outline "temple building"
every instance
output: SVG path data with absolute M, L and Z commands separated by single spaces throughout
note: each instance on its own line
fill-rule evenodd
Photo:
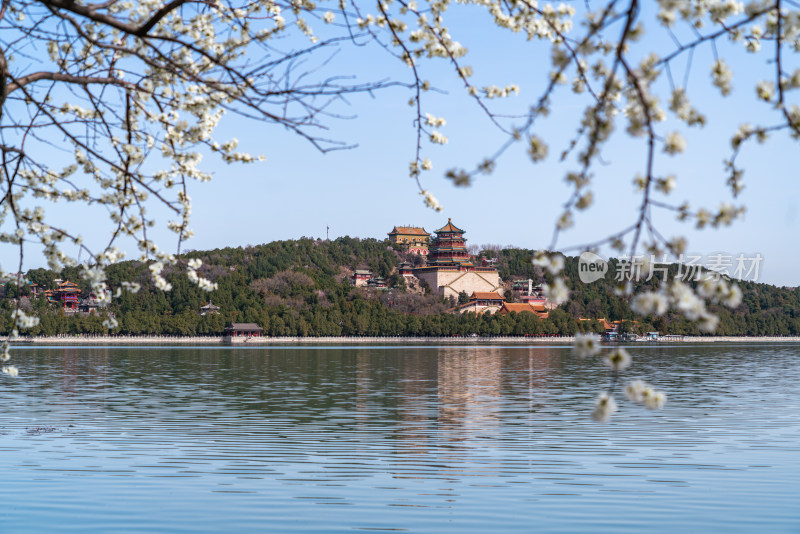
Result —
M 29 281 L 26 282 L 28 286 L 30 291 L 30 295 L 33 297 L 39 297 L 43 292 L 42 288 L 36 283 Z
M 367 285 L 368 280 L 372 278 L 373 274 L 370 270 L 366 269 L 356 269 L 351 277 L 351 281 L 354 286 L 358 287 L 362 287 Z
M 220 309 L 221 308 L 215 305 L 209 300 L 208 304 L 201 307 L 200 310 L 200 315 L 203 316 L 214 314 L 218 314 Z
M 500 310 L 504 304 L 504 300 L 503 296 L 496 292 L 473 292 L 468 302 L 457 307 L 457 311 L 462 314 L 468 312 L 472 312 L 478 314 L 488 313 L 493 314 Z
M 426 282 L 435 293 L 445 297 L 458 298 L 459 293 L 464 292 L 470 295 L 476 292 L 498 292 L 502 297 L 503 289 L 502 283 L 498 271 L 492 266 L 476 266 L 466 247 L 466 241 L 463 235 L 465 231 L 455 226 L 449 218 L 447 224 L 436 231 L 436 237 L 431 240 L 426 266 L 414 269 L 414 276 Z
M 505 315 L 509 313 L 533 313 L 541 319 L 545 319 L 549 317 L 549 313 L 546 307 L 540 304 L 518 303 L 504 303 L 498 312 L 501 315 Z
M 77 312 L 80 299 L 81 291 L 76 284 L 69 281 L 62 281 L 58 278 L 55 282 L 58 284 L 56 289 L 44 291 L 44 294 L 48 301 L 60 305 L 65 313 Z
M 531 278 L 526 280 L 517 280 L 512 283 L 512 291 L 519 301 L 535 306 L 543 306 L 549 310 L 555 309 L 559 306 L 555 302 L 548 300 L 544 294 L 544 290 L 542 284 L 534 285 Z
M 430 245 L 430 251 L 427 260 L 428 266 L 456 267 L 460 269 L 467 269 L 474 268 L 474 264 L 465 244 L 464 231 L 453 225 L 451 219 L 448 219 L 448 223 L 443 227 L 436 231 L 437 235 L 432 241 Z
M 399 265 L 398 269 L 398 273 L 402 276 L 413 276 L 413 267 L 410 262 L 404 261 Z
M 95 294 L 91 293 L 87 298 L 82 298 L 78 304 L 78 311 L 83 314 L 87 314 L 96 313 L 101 306 Z
M 429 248 L 430 234 L 426 232 L 424 228 L 409 226 L 395 226 L 392 231 L 388 235 L 391 242 L 400 244 L 405 246 L 405 251 L 408 253 L 427 256 L 429 252 Z
M 25 276 L 18 273 L 7 273 L 0 283 L 0 298 L 5 298 L 7 295 L 6 285 L 9 283 L 15 287 L 17 284 L 17 280 Z M 38 297 L 45 291 L 38 284 L 31 281 L 23 280 L 23 287 L 28 286 L 30 297 Z M 22 294 L 25 295 L 24 291 Z
M 259 337 L 262 335 L 263 329 L 255 323 L 229 323 L 231 324 L 224 329 L 224 338 L 242 338 Z
M 374 276 L 368 280 L 366 284 L 368 288 L 381 289 L 387 289 L 387 285 L 385 279 L 378 276 Z

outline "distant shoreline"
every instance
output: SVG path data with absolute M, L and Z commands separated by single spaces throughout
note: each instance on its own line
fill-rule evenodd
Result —
M 534 345 L 558 343 L 573 343 L 574 336 L 534 337 L 512 336 L 482 337 L 407 337 L 403 336 L 359 337 L 260 337 L 227 339 L 220 336 L 96 336 L 76 335 L 74 336 L 30 337 L 13 340 L 11 345 L 155 345 L 168 345 L 173 344 L 247 346 L 349 344 L 371 345 L 378 344 L 430 344 L 453 345 L 482 344 L 490 345 L 499 344 Z M 789 342 L 800 342 L 800 336 L 769 336 L 759 337 L 737 336 L 686 336 L 681 339 L 625 343 L 625 345 L 657 345 L 693 342 L 698 343 L 731 342 L 739 343 L 758 342 L 784 343 Z

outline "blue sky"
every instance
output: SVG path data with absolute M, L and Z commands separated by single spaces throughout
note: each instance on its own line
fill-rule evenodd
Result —
M 444 60 L 425 66 L 426 75 L 448 94 L 427 93 L 423 110 L 448 119 L 442 131 L 450 140 L 447 146 L 426 145 L 425 154 L 434 161 L 434 170 L 423 175 L 424 186 L 434 192 L 445 208 L 440 214 L 425 207 L 407 170 L 415 148 L 414 110 L 406 104 L 411 93 L 396 87 L 371 96 L 353 96 L 341 111 L 358 118 L 329 121 L 332 137 L 358 145 L 355 149 L 322 155 L 301 139 L 273 125 L 228 116 L 220 127 L 219 138 L 238 137 L 241 149 L 266 155 L 266 162 L 250 165 L 226 165 L 207 157 L 203 165 L 216 176 L 209 184 L 195 184 L 191 191 L 195 237 L 185 245 L 195 250 L 263 243 L 275 240 L 324 236 L 328 225 L 332 239 L 343 235 L 384 238 L 394 225 L 411 224 L 435 230 L 449 218 L 467 231 L 468 244 L 498 244 L 540 249 L 549 243 L 553 226 L 570 191 L 562 176 L 576 164 L 560 164 L 556 158 L 576 128 L 585 100 L 576 99 L 565 87 L 553 101 L 553 114 L 535 130 L 550 143 L 550 156 L 544 163 L 532 165 L 522 142 L 503 157 L 493 175 L 480 177 L 470 188 L 455 188 L 442 174 L 450 166 L 470 167 L 492 152 L 504 139 L 458 87 Z M 785 135 L 777 135 L 764 145 L 749 145 L 739 160 L 746 168 L 745 189 L 739 200 L 732 201 L 722 170 L 722 159 L 728 155 L 729 138 L 740 122 L 771 123 L 769 105 L 754 102 L 755 81 L 770 77 L 765 53 L 750 57 L 723 42 L 719 50 L 728 56 L 734 72 L 734 94 L 723 100 L 709 82 L 710 48 L 700 48 L 694 56 L 688 91 L 693 102 L 710 120 L 704 129 L 688 129 L 670 119 L 660 129 L 661 134 L 679 128 L 689 140 L 687 153 L 678 157 L 659 156 L 659 174 L 676 173 L 679 185 L 669 198 L 677 203 L 687 199 L 693 207 L 716 208 L 722 200 L 747 204 L 745 219 L 728 228 L 699 231 L 667 214 L 656 218 L 664 235 L 686 235 L 690 251 L 699 253 L 760 254 L 764 257 L 760 281 L 793 286 L 800 285 L 798 242 L 800 227 L 797 144 Z M 451 33 L 471 50 L 465 62 L 475 67 L 475 85 L 515 83 L 521 85 L 521 94 L 497 105 L 502 112 L 524 112 L 545 87 L 550 61 L 546 46 L 492 28 L 489 18 L 473 9 L 456 14 Z M 595 207 L 577 216 L 575 228 L 564 234 L 558 244 L 568 246 L 594 241 L 632 223 L 640 200 L 631 186 L 634 174 L 642 168 L 645 154 L 643 140 L 629 140 L 619 122 L 617 138 L 604 149 L 604 165 L 595 169 Z M 330 69 L 364 78 L 408 77 L 408 70 L 378 49 L 346 49 L 331 62 Z M 60 207 L 52 213 L 66 221 L 81 221 L 87 242 L 99 243 L 102 211 Z M 668 43 L 657 27 L 639 46 L 644 49 Z M 3 248 L 2 267 L 13 272 L 13 251 Z M 42 266 L 42 260 L 32 253 L 27 268 Z M 161 243 L 169 243 L 170 234 L 162 232 Z

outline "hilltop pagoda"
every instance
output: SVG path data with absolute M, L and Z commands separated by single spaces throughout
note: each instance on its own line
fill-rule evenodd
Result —
M 449 218 L 448 223 L 443 227 L 436 231 L 436 237 L 431 241 L 427 264 L 431 267 L 456 267 L 462 269 L 470 269 L 474 267 L 471 256 L 466 247 L 463 235 L 465 231 L 455 226 Z
M 464 231 L 453 224 L 449 218 L 447 224 L 436 231 L 436 237 L 431 241 L 426 265 L 413 270 L 413 275 L 426 283 L 435 293 L 445 297 L 457 298 L 462 292 L 470 295 L 476 292 L 496 292 L 501 296 L 503 292 L 502 282 L 496 268 L 488 266 L 476 266 L 465 244 Z

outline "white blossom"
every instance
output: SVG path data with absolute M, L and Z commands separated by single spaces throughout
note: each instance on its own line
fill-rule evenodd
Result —
M 446 119 L 440 117 L 436 117 L 429 113 L 426 113 L 426 119 L 425 121 L 427 125 L 435 127 L 442 127 L 446 125 Z
M 722 296 L 719 300 L 719 302 L 727 307 L 732 308 L 736 308 L 741 304 L 743 295 L 741 290 L 738 285 L 732 284 L 728 287 L 727 293 Z
M 529 144 L 528 153 L 534 162 L 538 162 L 543 160 L 547 157 L 548 151 L 548 147 L 541 138 L 535 135 L 531 135 L 529 140 Z
M 646 408 L 653 410 L 663 408 L 666 402 L 666 395 L 662 392 L 646 386 L 641 393 L 642 401 Z
M 564 211 L 557 221 L 557 229 L 562 230 L 569 228 L 573 226 L 574 222 L 571 211 Z
M 168 291 L 172 289 L 172 285 L 163 277 L 161 275 L 162 270 L 164 269 L 164 264 L 161 262 L 153 262 L 149 267 L 151 272 L 151 276 L 154 282 L 157 289 L 164 291 Z
M 553 284 L 544 284 L 543 287 L 544 294 L 547 299 L 557 305 L 559 305 L 567 301 L 569 297 L 569 290 L 563 280 L 559 277 L 554 280 Z
M 713 85 L 720 89 L 721 93 L 726 96 L 731 93 L 732 87 L 731 83 L 732 81 L 732 72 L 723 59 L 717 59 L 712 66 L 712 81 Z
M 625 387 L 624 391 L 625 397 L 634 402 L 643 402 L 644 398 L 643 393 L 648 386 L 644 381 L 640 380 L 630 381 Z
M 641 315 L 663 315 L 667 312 L 669 305 L 669 301 L 666 295 L 660 292 L 645 292 L 635 296 L 631 302 L 630 306 L 634 313 Z
M 34 327 L 38 325 L 40 321 L 39 317 L 31 316 L 27 315 L 23 310 L 19 309 L 15 309 L 10 316 L 14 319 L 16 327 L 20 329 L 29 329 Z
M 545 251 L 536 251 L 532 260 L 532 264 L 543 267 L 552 274 L 558 274 L 563 270 L 565 262 L 563 255 L 556 253 L 548 253 Z
M 680 153 L 685 151 L 686 147 L 686 142 L 682 136 L 677 132 L 672 132 L 665 137 L 664 147 L 664 151 L 668 154 L 675 154 Z
M 602 422 L 608 422 L 612 414 L 616 412 L 618 408 L 613 396 L 603 391 L 596 399 L 594 409 L 592 413 L 592 417 L 595 421 Z
M 595 334 L 579 334 L 575 334 L 575 338 L 572 349 L 573 354 L 580 358 L 583 358 L 595 355 L 601 351 L 600 338 Z
M 438 212 L 442 210 L 442 206 L 433 194 L 426 190 L 419 192 L 423 197 L 426 206 Z
M 775 86 L 773 82 L 769 81 L 760 81 L 756 87 L 756 92 L 759 99 L 767 102 L 771 101 L 774 96 Z
M 630 401 L 640 403 L 649 409 L 662 409 L 666 402 L 666 395 L 661 391 L 657 390 L 645 382 L 640 380 L 635 380 L 627 384 L 624 391 L 626 396 Z
M 731 142 L 731 146 L 735 149 L 739 147 L 742 142 L 747 139 L 753 134 L 755 130 L 753 126 L 749 123 L 745 123 L 740 125 L 737 131 L 732 138 Z
M 604 363 L 614 371 L 622 371 L 629 367 L 631 363 L 631 358 L 629 354 L 625 349 L 618 347 L 608 352 L 603 359 Z
M 693 321 L 698 320 L 701 316 L 706 314 L 704 303 L 696 296 L 690 287 L 682 282 L 676 280 L 671 285 L 669 289 L 672 302 L 674 307 L 688 319 Z
M 575 203 L 575 207 L 580 210 L 584 210 L 590 207 L 593 203 L 594 199 L 592 191 L 588 191 L 581 195 Z
M 448 138 L 442 134 L 438 131 L 433 131 L 430 136 L 430 137 L 431 142 L 438 144 L 442 144 L 443 145 L 448 143 Z
M 656 188 L 660 191 L 665 194 L 669 194 L 675 187 L 676 180 L 674 175 L 670 175 L 665 178 L 660 178 L 656 179 Z
M 713 333 L 716 329 L 719 323 L 719 319 L 717 316 L 707 312 L 703 312 L 697 320 L 698 328 L 702 331 L 709 333 Z

